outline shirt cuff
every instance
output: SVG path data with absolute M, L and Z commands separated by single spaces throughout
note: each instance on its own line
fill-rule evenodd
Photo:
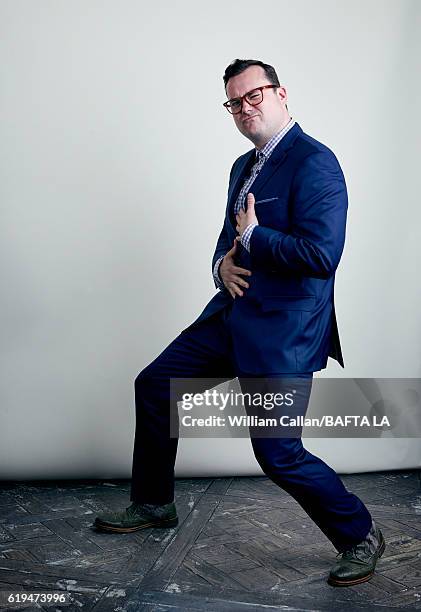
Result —
M 224 257 L 224 255 L 217 259 L 215 263 L 213 270 L 213 276 L 215 284 L 218 289 L 223 289 L 224 285 L 222 281 L 219 276 L 219 267 Z
M 258 224 L 256 223 L 250 223 L 246 228 L 243 233 L 241 237 L 241 243 L 248 252 L 250 252 L 250 241 L 253 230 Z

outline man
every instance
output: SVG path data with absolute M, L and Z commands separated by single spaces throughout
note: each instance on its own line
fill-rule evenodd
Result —
M 331 150 L 305 133 L 288 113 L 286 88 L 280 84 L 273 67 L 260 61 L 236 59 L 225 71 L 224 80 L 228 100 L 224 103 L 240 132 L 254 144 L 254 148 L 238 158 L 231 168 L 226 213 L 212 263 L 214 282 L 220 290 L 207 305 L 199 317 L 138 375 L 135 382 L 136 425 L 130 506 L 124 511 L 99 515 L 94 523 L 97 528 L 111 532 L 128 532 L 151 526 L 175 526 L 178 520 L 174 503 L 174 468 L 178 438 L 170 438 L 170 378 L 212 378 L 220 381 L 243 377 L 265 377 L 282 382 L 286 377 L 301 378 L 311 383 L 313 372 L 325 368 L 329 355 L 343 365 L 334 307 L 334 278 L 344 245 L 347 207 L 346 185 L 339 163 Z M 304 448 L 300 437 L 257 437 L 250 435 L 254 453 L 265 474 L 295 498 L 342 555 L 330 572 L 329 581 L 332 585 L 352 585 L 369 580 L 385 547 L 384 538 L 361 500 L 348 491 L 332 469 Z

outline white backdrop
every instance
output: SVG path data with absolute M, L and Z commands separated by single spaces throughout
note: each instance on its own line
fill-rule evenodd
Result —
M 135 420 L 133 379 L 202 309 L 214 292 L 210 262 L 224 216 L 229 171 L 235 158 L 253 146 L 237 130 L 222 105 L 225 98 L 222 78 L 225 68 L 235 57 L 260 59 L 274 66 L 289 95 L 288 109 L 304 130 L 333 149 L 343 167 L 349 191 L 349 212 L 346 244 L 336 281 L 336 305 L 346 369 L 333 362 L 318 377 L 421 377 L 420 205 L 420 47 L 421 3 L 416 0 L 294 0 L 239 1 L 211 3 L 114 0 L 0 0 L 0 129 L 2 234 L 0 265 L 2 286 L 0 444 L 0 478 L 130 477 Z M 416 439 L 312 440 L 304 445 L 342 472 L 421 466 L 421 447 Z M 261 474 L 247 440 L 208 440 L 204 453 L 203 440 L 180 440 L 176 475 Z

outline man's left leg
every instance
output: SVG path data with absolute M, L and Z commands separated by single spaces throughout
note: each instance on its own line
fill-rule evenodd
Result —
M 250 427 L 250 436 L 255 456 L 265 474 L 295 499 L 329 539 L 338 551 L 344 555 L 331 571 L 329 582 L 338 586 L 354 584 L 368 580 L 372 576 L 378 557 L 384 552 L 384 539 L 362 501 L 354 494 L 348 491 L 334 470 L 323 461 L 304 448 L 301 439 L 301 427 L 293 431 L 296 437 L 284 437 L 286 428 L 279 428 L 274 432 L 267 434 L 257 427 Z M 311 391 L 312 381 L 312 372 L 302 374 L 281 374 L 258 377 L 263 390 L 269 388 L 264 381 L 270 380 L 270 389 L 285 394 L 294 386 L 297 393 L 294 397 L 295 404 L 293 412 L 283 409 L 284 414 L 305 415 Z M 242 390 L 250 389 L 250 380 L 239 378 Z M 252 388 L 256 390 L 256 384 L 253 380 Z M 272 434 L 277 437 L 265 437 Z M 280 411 L 274 412 L 279 417 Z M 252 408 L 246 407 L 248 413 Z

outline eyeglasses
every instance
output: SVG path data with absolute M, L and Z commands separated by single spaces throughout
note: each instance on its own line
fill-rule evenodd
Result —
M 278 88 L 278 85 L 266 85 L 254 89 L 248 92 L 244 95 L 240 97 L 233 98 L 223 103 L 223 106 L 232 114 L 237 114 L 242 111 L 243 101 L 244 99 L 251 105 L 255 106 L 261 103 L 263 99 L 263 89 L 272 88 Z

